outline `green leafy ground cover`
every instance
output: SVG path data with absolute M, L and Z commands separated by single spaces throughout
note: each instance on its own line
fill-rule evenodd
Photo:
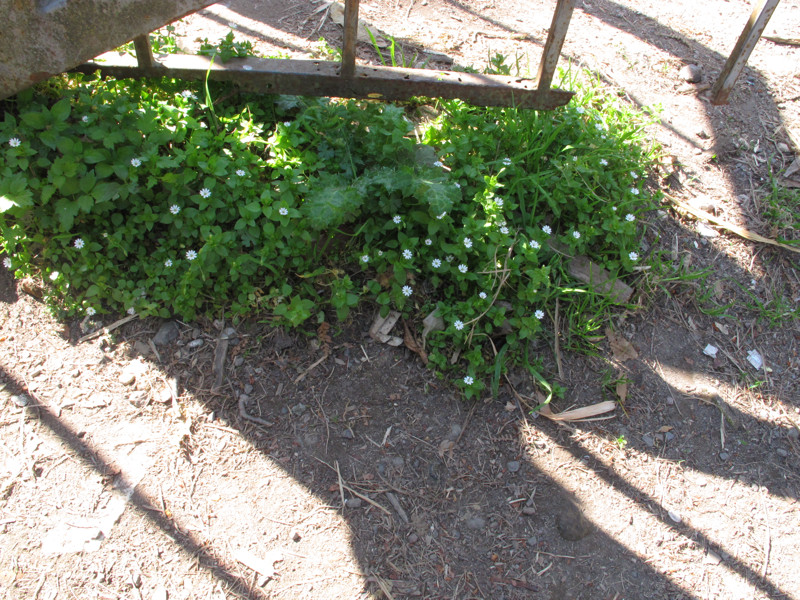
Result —
M 445 327 L 426 336 L 430 364 L 461 387 L 468 398 L 494 381 L 509 364 L 523 364 L 538 376 L 536 361 L 528 355 L 529 339 L 553 335 L 552 316 L 557 299 L 572 331 L 587 338 L 601 326 L 611 303 L 565 276 L 562 249 L 587 256 L 622 278 L 640 264 L 641 215 L 653 205 L 644 183 L 656 149 L 644 139 L 648 116 L 633 114 L 595 86 L 582 86 L 571 105 L 551 112 L 471 107 L 459 101 L 436 102 L 437 118 L 422 122 L 416 105 L 401 106 L 370 102 L 231 94 L 228 87 L 177 82 L 83 79 L 24 93 L 5 103 L 0 132 L 0 241 L 5 263 L 18 277 L 39 276 L 47 283 L 49 303 L 64 317 L 123 312 L 194 319 L 199 314 L 271 318 L 291 326 L 344 319 L 360 301 L 376 302 L 383 314 L 396 309 L 413 325 L 434 312 Z

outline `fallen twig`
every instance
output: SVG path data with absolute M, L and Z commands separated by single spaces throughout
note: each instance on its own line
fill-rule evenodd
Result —
M 244 419 L 263 426 L 266 427 L 271 427 L 275 424 L 265 420 L 259 417 L 253 416 L 248 413 L 245 407 L 245 400 L 243 396 L 239 397 L 238 404 L 240 416 Z
M 94 332 L 86 335 L 79 339 L 77 343 L 82 343 L 99 336 L 104 335 L 117 328 L 139 317 L 137 313 L 133 315 L 130 315 Z
M 679 210 L 690 214 L 696 217 L 710 222 L 742 237 L 749 240 L 771 245 L 786 249 L 796 253 L 800 253 L 800 248 L 776 241 L 776 240 L 759 235 L 744 228 L 728 222 L 700 209 L 685 203 L 667 194 L 664 194 L 673 204 Z
M 320 358 L 311 365 L 297 377 L 294 381 L 295 384 L 303 380 L 308 374 L 310 372 L 317 366 L 330 356 L 330 352 L 326 353 Z
M 390 492 L 386 492 L 385 494 L 388 499 L 399 515 L 403 521 L 407 524 L 409 523 L 409 519 L 407 515 L 402 507 L 399 503 L 399 501 L 394 493 Z
M 344 483 L 342 479 L 341 487 L 376 507 L 387 515 L 391 516 L 391 512 L 387 509 L 367 496 L 360 493 Z M 338 473 L 337 469 L 318 457 L 313 456 L 311 457 L 334 471 Z

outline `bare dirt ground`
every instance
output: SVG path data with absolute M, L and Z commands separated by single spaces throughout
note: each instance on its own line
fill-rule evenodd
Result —
M 107 335 L 82 342 L 80 324 L 54 322 L 43 305 L 0 269 L 0 598 L 205 599 L 255 598 L 730 599 L 800 598 L 800 479 L 799 321 L 787 318 L 774 328 L 749 306 L 755 298 L 781 313 L 796 311 L 800 295 L 797 254 L 743 239 L 725 231 L 715 236 L 668 204 L 650 216 L 644 241 L 673 260 L 713 269 L 703 284 L 661 281 L 647 271 L 635 280 L 640 311 L 620 313 L 613 324 L 633 348 L 602 342 L 600 356 L 561 355 L 566 396 L 556 411 L 615 397 L 609 381 L 630 379 L 626 402 L 610 420 L 561 424 L 525 415 L 505 386 L 498 398 L 465 404 L 406 350 L 377 344 L 366 333 L 373 315 L 368 307 L 337 331 L 284 332 L 256 322 L 237 324 L 227 343 L 224 386 L 214 391 L 213 359 L 226 323 L 133 321 Z M 773 231 L 762 217 L 768 169 L 783 170 L 800 154 L 800 48 L 762 39 L 727 106 L 713 107 L 704 97 L 752 10 L 746 2 L 578 2 L 564 50 L 574 65 L 589 68 L 632 103 L 664 106 L 662 124 L 655 132 L 675 168 L 653 181 L 671 196 L 766 236 L 798 237 L 794 230 Z M 413 48 L 447 54 L 457 63 L 481 65 L 497 51 L 536 66 L 552 13 L 552 3 L 377 0 L 362 5 L 361 17 Z M 261 54 L 319 55 L 321 36 L 337 47 L 342 32 L 309 2 L 237 1 L 213 6 L 177 25 L 184 45 L 196 47 L 198 38 L 220 39 L 235 25 L 238 39 L 252 38 Z M 766 34 L 787 38 L 800 31 L 800 1 L 783 0 Z M 704 81 L 688 85 L 678 74 L 687 63 L 701 66 Z M 706 296 L 730 308 L 713 316 L 701 311 Z M 537 350 L 557 376 L 553 347 L 542 343 Z M 751 349 L 760 352 L 765 366 L 757 370 L 747 360 Z M 531 395 L 532 383 L 512 373 L 514 385 Z M 360 59 L 376 61 L 369 45 L 361 45 Z M 716 359 L 702 354 L 707 343 L 720 348 Z

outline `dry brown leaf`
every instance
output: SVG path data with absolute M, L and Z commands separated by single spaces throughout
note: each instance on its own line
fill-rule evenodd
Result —
M 670 431 L 674 428 L 671 426 L 662 426 L 658 431 L 658 433 L 665 433 Z
M 578 421 L 589 418 L 612 411 L 615 409 L 617 403 L 613 401 L 604 401 L 602 402 L 588 406 L 561 412 L 562 413 L 553 413 L 549 405 L 546 405 L 540 409 L 539 413 L 543 416 L 555 421 Z
M 405 320 L 403 324 L 404 328 L 404 345 L 410 350 L 418 354 L 425 365 L 429 364 L 427 354 L 423 348 L 418 343 L 412 334 Z
M 455 441 L 446 439 L 439 444 L 438 450 L 438 454 L 440 458 L 444 458 L 444 455 L 447 454 L 452 458 L 453 449 L 455 448 Z
M 630 342 L 622 336 L 613 331 L 608 327 L 605 332 L 608 339 L 609 343 L 614 359 L 620 362 L 623 362 L 630 359 L 634 359 L 638 358 L 638 353 Z
M 627 382 L 619 382 L 616 386 L 616 393 L 620 400 L 620 402 L 624 403 L 627 397 L 628 390 L 628 386 Z
M 673 197 L 666 195 L 671 201 L 676 208 L 721 227 L 746 239 L 779 247 L 795 252 L 800 253 L 800 247 L 795 247 L 760 235 L 752 232 L 742 227 L 735 225 L 702 210 L 693 207 Z M 800 187 L 800 181 L 785 179 L 781 182 L 788 187 Z

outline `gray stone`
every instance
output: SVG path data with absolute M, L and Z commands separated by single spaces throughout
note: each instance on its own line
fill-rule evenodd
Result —
M 642 440 L 647 447 L 652 449 L 655 445 L 655 439 L 653 435 L 651 434 L 644 434 L 646 435 L 642 436 Z
M 179 329 L 177 323 L 171 320 L 168 320 L 163 323 L 151 341 L 157 346 L 162 346 L 170 343 L 176 340 L 179 335 Z
M 703 71 L 701 66 L 696 64 L 690 64 L 684 66 L 681 70 L 679 74 L 681 79 L 689 83 L 701 83 L 703 76 Z
M 354 498 L 349 498 L 345 501 L 345 505 L 347 508 L 356 509 L 361 507 L 363 502 L 361 498 L 353 497 Z
M 143 356 L 147 356 L 151 354 L 151 350 L 148 344 L 140 340 L 136 340 L 134 343 L 134 349 L 139 355 Z
M 298 403 L 291 408 L 291 412 L 296 416 L 300 416 L 301 415 L 307 410 L 307 406 L 301 403 Z
M 526 542 L 528 546 L 533 547 L 534 547 L 539 543 L 538 539 L 534 536 L 530 536 L 532 537 L 527 538 Z
M 234 359 L 234 363 L 233 363 L 235 367 L 239 367 L 243 365 L 244 363 L 244 359 L 242 356 L 238 356 Z
M 403 467 L 405 462 L 403 458 L 399 456 L 396 456 L 391 458 L 392 465 L 397 468 L 401 468 Z
M 511 473 L 515 473 L 519 471 L 521 467 L 521 465 L 520 461 L 513 460 L 507 462 L 507 470 Z
M 666 432 L 665 435 L 665 439 L 668 443 L 669 442 L 675 439 L 676 435 L 671 432 Z
M 468 528 L 475 530 L 481 529 L 486 526 L 486 521 L 483 517 L 475 516 L 467 519 L 466 524 Z
M 780 456 L 784 458 L 788 457 L 788 452 L 786 449 L 782 448 L 778 448 L 776 451 L 776 453 Z
M 411 533 L 408 537 L 408 541 L 411 545 L 415 543 L 419 540 L 419 536 L 415 533 Z
M 458 424 L 452 424 L 448 432 L 447 436 L 446 436 L 448 440 L 455 441 L 461 433 L 461 426 Z
M 341 436 L 342 438 L 350 440 L 354 439 L 354 434 L 350 428 L 349 428 L 342 431 Z
M 720 452 L 719 455 L 720 460 L 724 461 L 728 460 L 729 456 L 729 453 L 727 452 Z
M 30 404 L 30 398 L 24 395 L 11 395 L 10 400 L 17 406 L 23 408 Z
M 243 390 L 245 394 L 252 394 L 254 387 L 250 384 L 245 384 Z
M 800 437 L 800 432 L 799 430 L 795 428 L 791 428 L 787 433 L 787 437 L 790 439 L 797 441 Z

